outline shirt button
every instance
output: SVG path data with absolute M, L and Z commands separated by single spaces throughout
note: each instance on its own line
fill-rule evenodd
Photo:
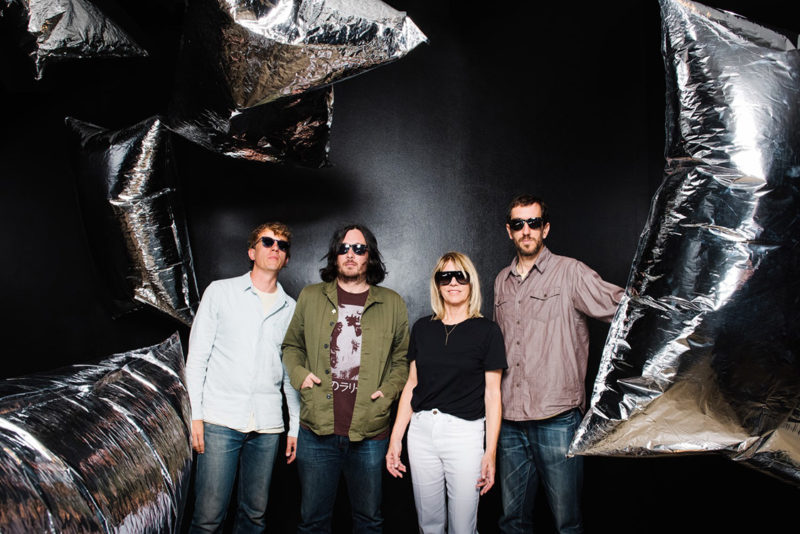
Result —
M 332 397 L 332 395 L 331 394 L 327 394 L 326 397 L 327 399 L 331 399 Z
M 328 348 L 328 344 L 324 344 L 324 348 L 327 349 Z
M 330 374 L 330 369 L 325 369 L 325 374 Z
M 333 326 L 335 324 L 332 320 L 330 323 L 330 326 Z
M 437 409 L 433 409 L 432 412 L 434 415 L 439 413 Z

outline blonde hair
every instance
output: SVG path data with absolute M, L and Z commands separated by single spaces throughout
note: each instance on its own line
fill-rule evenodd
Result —
M 479 279 L 477 272 L 471 260 L 465 255 L 459 252 L 451 251 L 444 254 L 437 263 L 430 278 L 430 301 L 433 312 L 433 319 L 442 319 L 444 316 L 444 301 L 435 279 L 435 274 L 443 270 L 445 265 L 449 262 L 452 261 L 456 269 L 466 273 L 469 277 L 470 294 L 467 313 L 468 318 L 482 317 L 480 310 L 482 302 Z

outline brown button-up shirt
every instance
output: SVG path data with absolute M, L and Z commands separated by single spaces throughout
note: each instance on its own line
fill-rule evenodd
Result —
M 585 408 L 585 379 L 588 359 L 589 335 L 586 316 L 609 322 L 612 318 L 624 291 L 616 285 L 603 281 L 597 273 L 578 260 L 553 254 L 544 246 L 534 266 L 524 279 L 517 272 L 517 259 L 499 273 L 494 284 L 494 318 L 501 328 L 505 339 L 508 367 L 502 379 L 503 418 L 518 421 L 545 419 L 576 407 Z

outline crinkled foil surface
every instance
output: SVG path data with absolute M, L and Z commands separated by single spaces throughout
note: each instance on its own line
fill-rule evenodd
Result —
M 284 161 L 313 166 L 326 165 L 333 99 L 330 84 L 402 57 L 426 38 L 406 15 L 377 0 L 199 0 L 189 4 L 185 21 L 183 43 L 171 115 L 171 125 L 182 135 L 208 148 L 231 156 L 264 161 Z
M 192 462 L 189 428 L 191 418 L 188 395 L 184 383 L 184 359 L 178 334 L 174 334 L 161 344 L 114 355 L 96 364 L 74 366 L 50 373 L 0 381 L 0 532 L 164 532 L 177 531 L 188 489 Z
M 590 408 L 572 444 L 571 453 L 631 456 L 718 451 L 796 484 L 800 483 L 800 258 L 800 53 L 791 39 L 732 14 L 687 1 L 661 0 L 664 57 L 667 76 L 667 135 L 665 179 L 656 196 L 636 254 L 626 294 L 611 326 Z
M 112 310 L 117 316 L 139 308 L 143 305 L 151 306 L 189 325 L 192 323 L 199 299 L 185 217 L 179 197 L 171 153 L 170 132 L 158 117 L 152 117 L 128 128 L 112 132 L 68 117 L 67 123 L 81 140 L 76 168 L 79 197 L 90 248 L 111 296 Z
M 51 60 L 64 59 L 79 59 L 99 57 L 139 57 L 148 56 L 147 52 L 136 43 L 117 25 L 107 17 L 93 4 L 87 0 L 8 0 L 23 7 L 28 21 L 28 31 L 35 39 L 35 46 L 32 53 L 36 64 L 37 78 L 41 78 L 46 63 Z

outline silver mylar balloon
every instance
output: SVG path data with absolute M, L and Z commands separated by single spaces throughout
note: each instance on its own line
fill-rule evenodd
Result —
M 0 532 L 176 532 L 180 521 L 191 475 L 190 412 L 188 395 L 184 382 L 184 359 L 179 336 L 175 334 L 160 344 L 114 355 L 98 363 L 77 365 L 50 373 L 0 381 L 0 510 Z
M 37 79 L 42 77 L 45 64 L 51 60 L 70 59 L 129 57 L 144 57 L 148 55 L 147 51 L 134 42 L 131 37 L 88 0 L 6 0 L 8 5 L 17 4 L 27 18 L 27 31 L 36 40 L 32 54 L 35 60 Z
M 157 116 L 127 128 L 113 132 L 69 117 L 66 122 L 79 137 L 80 149 L 76 157 L 77 183 L 84 223 L 93 256 L 110 295 L 113 314 L 119 315 L 138 309 L 145 305 L 154 307 L 188 325 L 192 323 L 199 299 L 185 218 L 177 190 L 177 182 L 171 155 L 170 132 Z
M 667 135 L 665 179 L 656 196 L 635 257 L 626 294 L 611 325 L 590 408 L 572 444 L 571 454 L 632 456 L 717 451 L 800 485 L 800 191 L 800 52 L 791 39 L 737 16 L 685 0 L 661 0 L 663 47 L 667 78 Z
M 377 0 L 199 0 L 189 5 L 185 21 L 183 43 L 170 122 L 178 133 L 206 147 L 231 156 L 264 161 L 286 161 L 317 167 L 327 163 L 328 141 L 333 101 L 330 84 L 402 57 L 427 38 L 406 15 Z

